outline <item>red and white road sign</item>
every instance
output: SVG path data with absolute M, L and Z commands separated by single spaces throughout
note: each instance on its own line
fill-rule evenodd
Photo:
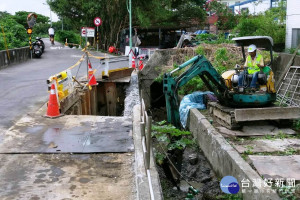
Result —
M 94 20 L 94 25 L 98 27 L 99 26 L 102 24 L 102 21 L 100 17 L 96 17 Z
M 94 37 L 95 35 L 95 28 L 93 27 L 81 27 L 81 36 L 84 37 Z

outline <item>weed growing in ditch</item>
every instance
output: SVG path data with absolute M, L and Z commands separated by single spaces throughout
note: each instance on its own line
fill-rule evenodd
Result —
M 294 120 L 293 127 L 295 129 L 298 131 L 300 131 L 300 119 L 296 120 Z
M 194 140 L 190 138 L 191 134 L 189 131 L 185 131 L 177 129 L 177 128 L 170 124 L 169 123 L 168 125 L 166 121 L 162 121 L 157 123 L 157 125 L 152 125 L 152 137 L 156 138 L 158 142 L 160 142 L 166 151 L 170 151 L 178 149 L 179 150 L 183 150 L 185 147 L 190 146 L 196 146 L 196 144 Z M 163 161 L 166 157 L 167 156 L 159 152 L 157 152 L 155 156 L 156 160 L 158 164 L 162 164 Z
M 295 200 L 299 199 L 299 198 L 295 196 L 295 187 L 287 186 L 283 185 L 282 187 L 278 188 L 277 189 L 279 195 L 282 199 L 283 200 Z

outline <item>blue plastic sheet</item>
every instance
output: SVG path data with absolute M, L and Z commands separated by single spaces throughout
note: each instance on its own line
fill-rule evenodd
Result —
M 204 102 L 205 96 L 206 95 L 213 95 L 213 93 L 209 91 L 205 91 L 207 92 L 195 92 L 191 94 L 184 96 L 180 104 L 179 110 L 180 116 L 180 121 L 183 127 L 185 128 L 186 126 L 189 110 L 193 108 L 202 109 L 206 109 L 205 100 Z

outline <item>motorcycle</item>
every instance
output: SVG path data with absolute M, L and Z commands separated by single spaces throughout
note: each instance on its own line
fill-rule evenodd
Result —
M 43 41 L 40 37 L 36 37 L 36 41 L 40 47 L 42 51 L 43 53 L 45 49 L 45 45 Z
M 36 56 L 34 57 L 40 58 L 42 54 L 42 51 L 40 46 L 38 42 L 36 41 L 32 43 L 33 49 L 33 54 Z

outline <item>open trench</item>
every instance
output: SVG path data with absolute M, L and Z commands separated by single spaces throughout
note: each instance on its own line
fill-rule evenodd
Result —
M 215 199 L 219 196 L 221 198 L 222 193 L 220 189 L 219 179 L 205 156 L 199 147 L 200 146 L 188 146 L 181 151 L 171 151 L 167 152 L 168 156 L 171 160 L 165 159 L 162 164 L 157 164 L 157 167 L 160 178 L 164 199 L 182 199 L 186 198 L 189 191 L 190 186 L 200 191 L 198 195 L 193 196 L 197 199 Z M 154 122 L 159 122 L 167 119 L 165 104 L 165 100 L 162 88 L 162 84 L 157 82 L 153 82 L 150 87 L 150 109 Z M 153 145 L 155 154 L 162 153 L 160 141 L 154 138 L 153 139 Z M 176 172 L 176 171 L 170 162 L 172 162 L 180 173 Z M 193 140 L 192 136 L 189 137 Z
M 183 178 L 180 178 L 180 175 L 170 171 L 170 164 L 166 161 L 163 165 L 157 164 L 156 165 L 160 178 L 164 199 L 184 199 L 187 195 L 190 184 L 201 193 L 194 197 L 198 199 L 215 199 L 215 197 L 221 194 L 221 192 L 218 179 L 204 155 L 199 148 L 194 146 L 195 147 L 188 147 L 176 154 L 169 156 L 178 157 L 176 164 Z M 140 104 L 138 75 L 133 71 L 129 81 L 124 82 L 110 81 L 98 81 L 98 86 L 93 86 L 92 90 L 86 90 L 79 92 L 80 100 L 71 107 L 66 113 L 72 115 L 89 115 L 112 116 L 132 116 L 132 110 L 135 105 Z M 166 119 L 165 100 L 162 94 L 162 86 L 155 81 L 151 88 L 151 99 L 155 99 L 152 103 L 148 112 L 153 118 L 153 123 L 161 121 Z M 157 140 L 153 137 L 154 156 L 158 150 L 159 152 L 159 145 Z

